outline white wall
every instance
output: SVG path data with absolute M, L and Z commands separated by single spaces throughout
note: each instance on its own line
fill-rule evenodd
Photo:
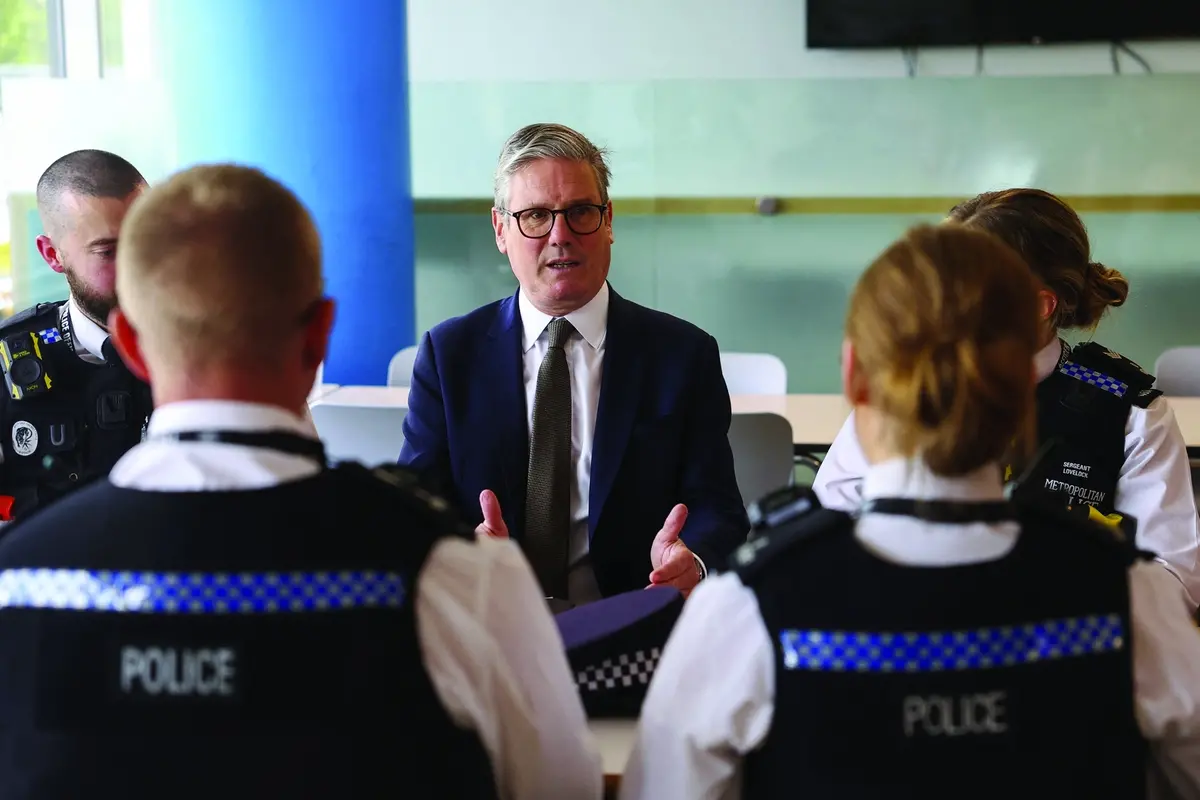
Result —
M 410 77 L 413 81 L 608 81 L 690 79 L 784 79 L 806 77 L 906 77 L 906 64 L 899 50 L 864 52 L 809 51 L 805 47 L 805 0 L 597 0 L 585 3 L 547 3 L 528 7 L 527 14 L 516 11 L 513 4 L 488 0 L 408 0 Z M 989 47 L 984 50 L 984 74 L 993 76 L 1070 75 L 1112 74 L 1109 45 L 1073 45 L 1069 46 Z M 1158 72 L 1200 72 L 1200 43 L 1129 43 Z M 917 76 L 968 76 L 976 74 L 976 52 L 974 47 L 918 51 Z M 1122 72 L 1135 73 L 1142 69 L 1126 55 L 1121 55 Z

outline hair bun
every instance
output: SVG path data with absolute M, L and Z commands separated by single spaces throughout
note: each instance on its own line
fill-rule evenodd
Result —
M 1033 274 L 1015 252 L 990 234 L 956 225 L 915 227 L 878 257 L 855 285 L 847 320 L 847 334 L 855 348 L 855 367 L 869 390 L 870 403 L 892 421 L 889 443 L 900 455 L 919 455 L 936 475 L 962 475 L 1001 458 L 1012 447 L 1023 454 L 1033 440 L 1035 383 L 1031 363 L 1038 348 L 1037 287 Z

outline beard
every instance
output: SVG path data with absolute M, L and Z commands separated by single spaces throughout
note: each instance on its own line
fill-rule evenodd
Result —
M 74 298 L 82 311 L 101 327 L 107 329 L 108 319 L 110 313 L 117 304 L 115 296 L 106 295 L 85 284 L 77 274 L 69 268 L 64 269 L 69 289 Z

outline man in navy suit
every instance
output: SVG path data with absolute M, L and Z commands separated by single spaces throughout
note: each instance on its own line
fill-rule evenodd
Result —
M 499 250 L 507 255 L 520 287 L 514 295 L 438 325 L 422 338 L 414 365 L 400 462 L 422 471 L 477 524 L 480 535 L 513 536 L 526 552 L 547 596 L 579 603 L 652 585 L 673 585 L 686 594 L 745 539 L 749 525 L 735 477 L 728 435 L 731 409 L 715 339 L 691 324 L 624 299 L 607 284 L 613 237 L 608 168 L 604 152 L 574 130 L 555 124 L 535 124 L 518 130 L 503 146 L 496 175 L 492 221 Z

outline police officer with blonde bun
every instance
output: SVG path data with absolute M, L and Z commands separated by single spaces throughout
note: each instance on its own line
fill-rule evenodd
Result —
M 1037 375 L 1037 437 L 1042 449 L 1036 463 L 1008 465 L 1026 497 L 1070 508 L 1111 523 L 1124 516 L 1135 519 L 1137 544 L 1156 555 L 1179 578 L 1187 601 L 1194 610 L 1200 605 L 1200 526 L 1186 445 L 1171 406 L 1153 386 L 1155 378 L 1126 357 L 1090 340 L 1071 348 L 1059 335 L 1064 330 L 1094 330 L 1109 309 L 1124 304 L 1130 287 L 1122 273 L 1093 260 L 1087 231 L 1078 214 L 1059 197 L 1038 189 L 1022 188 L 983 193 L 952 208 L 948 219 L 996 235 L 1020 254 L 1038 280 L 1039 348 L 1032 359 Z M 851 510 L 862 500 L 863 475 L 868 467 L 851 418 L 837 435 L 812 484 L 824 506 Z
M 1200 635 L 1191 624 L 1174 576 L 1111 528 L 1042 504 L 1023 506 L 1006 498 L 1001 472 L 1013 442 L 1026 453 L 1034 445 L 1035 377 L 1029 366 L 1039 346 L 1036 284 L 1021 258 L 989 234 L 955 225 L 916 228 L 886 250 L 862 276 L 850 300 L 843 357 L 843 383 L 868 466 L 857 516 L 824 508 L 794 515 L 788 509 L 808 506 L 800 489 L 760 502 L 756 536 L 735 555 L 730 570 L 695 590 L 662 654 L 642 709 L 637 742 L 623 777 L 622 798 L 1136 798 L 1200 793 Z
M 310 215 L 291 192 L 256 169 L 204 165 L 179 173 L 137 200 L 122 230 L 118 277 L 121 304 L 109 324 L 124 360 L 153 388 L 156 407 L 144 442 L 125 454 L 108 477 L 11 526 L 0 545 L 0 793 L 4 800 L 60 800 L 100 796 L 132 798 L 597 798 L 603 789 L 600 766 L 559 637 L 530 568 L 512 542 L 480 541 L 405 469 L 330 465 L 304 417 L 307 394 L 325 354 L 335 306 L 323 293 L 320 241 Z

